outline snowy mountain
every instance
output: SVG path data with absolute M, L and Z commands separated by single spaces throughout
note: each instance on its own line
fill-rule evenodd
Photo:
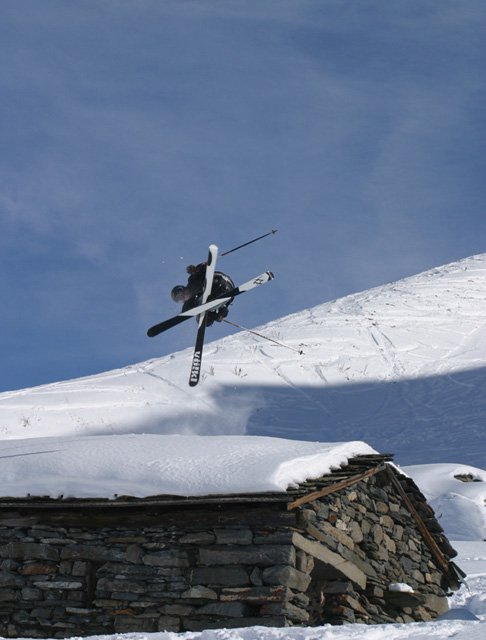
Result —
M 300 440 L 336 441 L 363 440 L 378 451 L 394 453 L 399 464 L 441 463 L 452 462 L 484 467 L 484 425 L 486 421 L 486 298 L 486 253 L 332 302 L 328 302 L 259 327 L 258 331 L 296 351 L 244 332 L 206 344 L 201 384 L 193 390 L 187 385 L 192 349 L 86 378 L 0 394 L 0 438 L 128 433 L 265 435 Z M 170 340 L 170 332 L 153 340 L 154 352 L 158 341 Z M 207 331 L 208 340 L 217 332 L 217 326 Z M 237 319 L 238 305 L 235 301 L 231 315 Z
M 462 640 L 484 637 L 486 618 L 486 473 L 485 468 L 486 374 L 486 253 L 335 301 L 328 302 L 259 327 L 258 331 L 282 346 L 245 332 L 206 345 L 200 386 L 192 389 L 187 385 L 192 349 L 94 376 L 0 394 L 0 438 L 3 442 L 2 484 L 8 492 L 22 495 L 36 488 L 52 494 L 53 465 L 67 492 L 74 486 L 84 495 L 98 495 L 102 477 L 107 495 L 116 490 L 121 479 L 143 484 L 142 491 L 149 492 L 138 453 L 147 452 L 146 444 L 153 436 L 137 434 L 178 434 L 181 441 L 186 436 L 222 436 L 205 440 L 221 453 L 223 436 L 243 436 L 225 439 L 230 464 L 240 463 L 246 450 L 267 473 L 277 442 L 261 435 L 284 438 L 279 469 L 305 474 L 311 453 L 320 466 L 327 456 L 325 443 L 353 445 L 395 454 L 395 459 L 419 484 L 459 553 L 458 563 L 468 572 L 468 587 L 454 595 L 448 620 L 416 625 L 397 625 L 374 628 L 291 629 L 284 630 L 256 628 L 231 631 L 223 637 L 267 640 L 292 637 L 303 640 L 313 637 L 346 640 L 350 638 L 445 638 L 454 635 Z M 176 472 L 169 464 L 180 454 L 157 453 L 155 439 L 149 448 L 153 458 L 146 464 L 158 483 L 161 463 L 171 481 Z M 199 458 L 198 451 L 184 446 L 192 470 L 201 467 L 200 478 L 216 456 Z M 87 486 L 82 461 L 94 472 L 94 487 Z M 220 638 L 215 630 L 190 637 Z M 170 340 L 170 333 L 154 339 L 154 352 L 159 340 Z M 218 456 L 228 474 L 228 458 Z M 231 315 L 237 320 L 238 304 L 234 303 Z M 159 633 L 158 640 L 167 639 L 175 634 Z M 25 469 L 25 455 L 30 455 L 31 468 Z M 40 452 L 49 456 L 31 456 Z

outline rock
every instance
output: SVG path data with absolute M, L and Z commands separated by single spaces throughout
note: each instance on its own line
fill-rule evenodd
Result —
M 286 564 L 295 565 L 295 550 L 292 546 L 282 545 L 248 545 L 250 546 L 235 547 L 201 548 L 199 551 L 200 563 L 203 565 L 254 565 L 269 566 L 277 564 Z
M 378 545 L 379 545 L 383 542 L 384 536 L 384 532 L 381 526 L 377 524 L 375 524 L 372 528 L 372 534 L 374 542 Z
M 266 604 L 261 607 L 260 611 L 262 615 L 269 615 L 276 616 L 283 615 L 296 622 L 303 623 L 308 622 L 310 616 L 307 611 L 288 602 L 280 604 Z
M 291 593 L 287 587 L 277 586 L 249 587 L 247 588 L 226 588 L 222 590 L 220 597 L 221 602 L 247 602 L 253 604 L 262 604 L 272 602 L 284 602 L 290 599 Z
M 59 580 L 53 581 L 34 581 L 34 586 L 41 590 L 49 590 L 54 589 L 61 590 L 73 590 L 80 589 L 84 586 L 82 582 L 77 581 Z
M 250 584 L 250 579 L 247 570 L 242 567 L 234 566 L 228 567 L 195 567 L 190 574 L 190 579 L 193 584 L 201 584 L 213 586 L 244 586 Z
M 178 617 L 172 616 L 163 615 L 158 618 L 157 625 L 157 631 L 163 631 L 180 632 L 180 620 Z
M 363 541 L 364 537 L 363 532 L 358 522 L 354 521 L 350 523 L 349 532 L 349 534 L 354 543 L 359 543 Z
M 142 560 L 144 564 L 149 566 L 172 567 L 189 567 L 191 564 L 188 555 L 185 551 L 177 550 L 168 550 L 164 551 L 161 551 L 155 554 L 147 554 L 143 556 Z
M 270 567 L 264 570 L 262 576 L 264 583 L 270 585 L 284 585 L 301 592 L 305 592 L 310 584 L 311 582 L 311 577 L 307 574 L 285 565 Z
M 246 606 L 239 602 L 222 602 L 220 603 L 211 603 L 200 607 L 197 611 L 197 615 L 208 615 L 226 617 L 235 618 L 239 618 L 244 616 L 246 612 Z
M 211 599 L 218 600 L 218 594 L 214 590 L 202 585 L 198 585 L 192 587 L 181 594 L 182 598 Z
M 425 597 L 425 601 L 424 605 L 426 609 L 431 611 L 435 614 L 439 616 L 445 614 L 449 609 L 448 601 L 446 597 L 442 597 L 431 594 L 427 594 Z
M 217 544 L 234 545 L 250 545 L 253 541 L 253 534 L 251 530 L 247 528 L 240 529 L 215 529 L 216 541 Z
M 28 542 L 11 542 L 3 546 L 0 546 L 0 557 L 7 558 L 18 558 L 39 559 L 59 561 L 59 550 L 45 544 L 32 543 Z
M 20 570 L 19 568 L 19 573 L 23 575 L 32 575 L 53 574 L 57 573 L 58 569 L 56 564 L 38 563 L 34 563 L 30 564 L 25 564 Z M 1 583 L 1 575 L 0 577 L 0 585 Z
M 395 607 L 404 608 L 409 607 L 414 608 L 424 604 L 426 599 L 425 600 L 425 596 L 415 592 L 393 591 L 386 591 L 384 594 L 385 601 Z
M 203 532 L 197 532 L 191 533 L 184 535 L 179 538 L 179 543 L 184 544 L 191 544 L 199 546 L 208 545 L 215 543 L 216 538 L 215 534 L 211 531 L 205 531 Z

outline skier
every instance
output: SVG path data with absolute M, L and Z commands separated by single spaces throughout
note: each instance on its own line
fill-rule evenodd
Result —
M 174 301 L 178 303 L 183 303 L 182 311 L 186 311 L 200 304 L 202 294 L 204 289 L 207 263 L 204 262 L 197 265 L 190 265 L 185 269 L 189 275 L 187 285 L 176 285 L 171 292 L 171 296 Z M 214 298 L 224 294 L 233 289 L 235 286 L 231 278 L 222 272 L 216 271 L 214 275 L 210 298 Z M 207 312 L 206 317 L 206 326 L 211 326 L 215 321 L 220 322 L 228 315 L 228 307 L 234 298 L 232 298 L 223 304 L 219 308 Z

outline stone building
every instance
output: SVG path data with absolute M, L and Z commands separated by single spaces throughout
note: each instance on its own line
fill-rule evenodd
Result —
M 218 627 L 318 625 L 323 624 L 407 622 L 430 620 L 447 609 L 446 593 L 457 588 L 463 574 L 451 560 L 455 554 L 426 500 L 411 479 L 399 473 L 388 455 L 356 455 L 342 468 L 280 492 L 182 497 L 162 494 L 145 498 L 81 499 L 28 497 L 0 499 L 0 634 L 9 637 L 60 637 L 136 631 L 151 632 L 161 630 L 184 631 Z

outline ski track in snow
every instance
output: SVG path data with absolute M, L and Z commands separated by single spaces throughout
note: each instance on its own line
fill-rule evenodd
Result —
M 206 345 L 200 385 L 192 390 L 187 385 L 192 349 L 95 376 L 0 394 L 0 434 L 9 438 L 37 436 L 50 427 L 55 433 L 83 432 L 94 434 L 106 430 L 172 432 L 174 420 L 199 433 L 241 433 L 245 428 L 241 411 L 231 411 L 233 403 L 247 407 L 247 429 L 263 435 L 279 435 L 283 430 L 287 437 L 329 440 L 337 427 L 348 437 L 373 438 L 374 448 L 395 451 L 400 462 L 428 461 L 429 452 L 438 456 L 438 442 L 448 460 L 457 455 L 461 461 L 478 464 L 478 449 L 467 435 L 478 431 L 486 421 L 486 400 L 483 391 L 486 380 L 486 253 L 394 283 L 316 306 L 269 323 L 259 332 L 305 352 L 302 356 L 243 332 Z M 301 423 L 301 412 L 305 412 L 305 427 Z
M 451 598 L 452 616 L 476 616 L 478 620 L 453 619 L 417 624 L 274 629 L 261 627 L 211 630 L 179 634 L 165 632 L 92 637 L 107 640 L 363 640 L 484 640 L 486 636 L 486 542 L 475 541 L 486 537 L 485 448 L 486 396 L 486 258 L 483 254 L 338 300 L 331 301 L 271 322 L 256 331 L 305 352 L 301 356 L 244 332 L 206 344 L 200 385 L 192 390 L 187 384 L 193 349 L 93 376 L 0 394 L 0 434 L 3 439 L 21 439 L 48 435 L 75 436 L 140 433 L 248 434 L 314 441 L 363 440 L 380 451 L 395 453 L 398 464 L 415 464 L 414 473 L 445 526 L 462 534 L 462 541 L 452 542 L 468 575 L 467 584 Z M 481 481 L 465 484 L 454 478 L 455 469 L 464 467 Z M 442 485 L 433 488 L 439 477 Z

